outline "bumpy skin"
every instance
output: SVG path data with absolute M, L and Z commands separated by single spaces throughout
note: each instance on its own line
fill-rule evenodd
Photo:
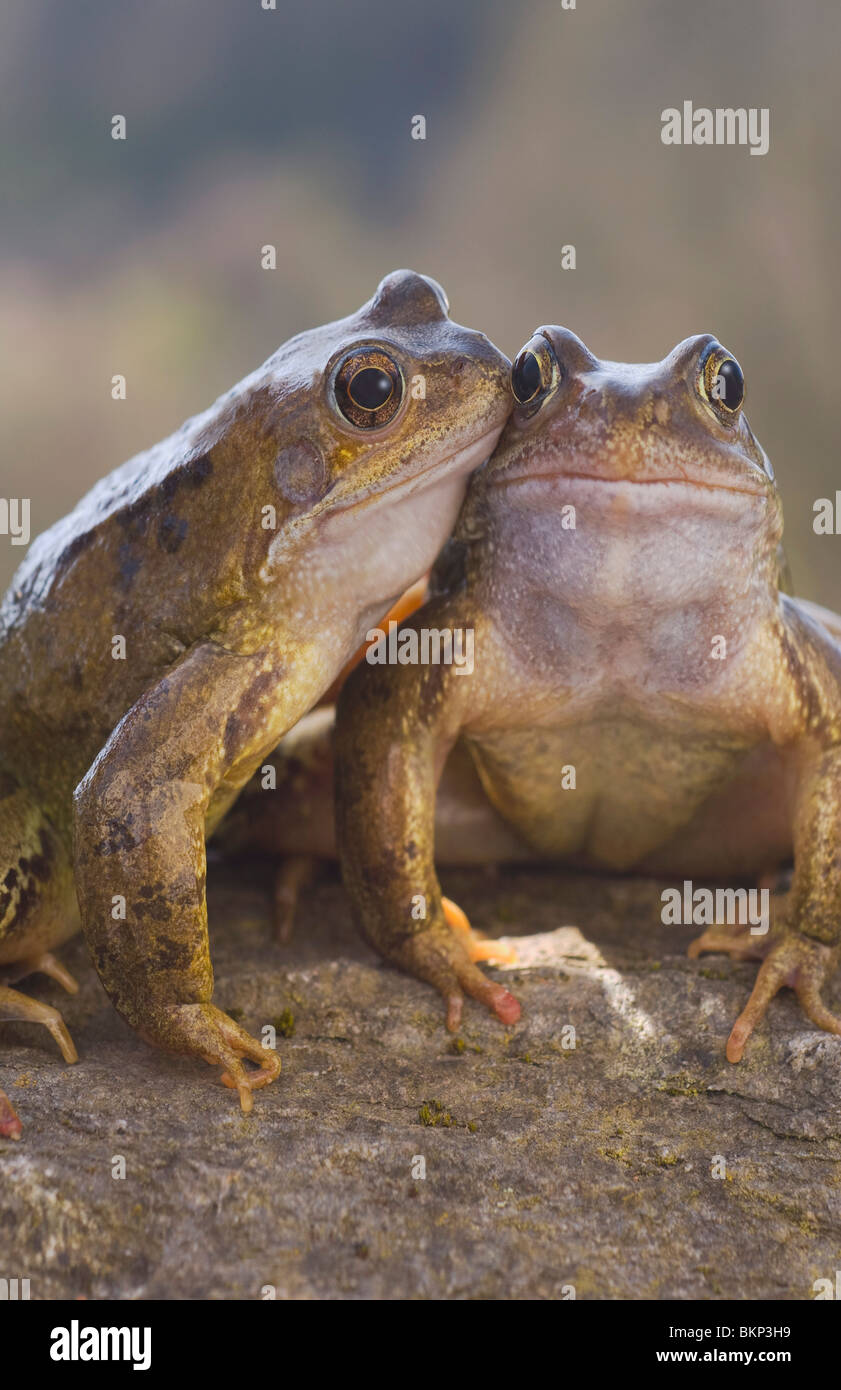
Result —
M 440 286 L 403 270 L 390 275 L 357 314 L 292 339 L 252 375 L 165 441 L 106 477 L 69 516 L 35 541 L 0 610 L 0 959 L 0 967 L 35 961 L 78 928 L 74 881 L 84 930 L 101 980 L 120 1013 L 151 1044 L 221 1063 L 247 1109 L 251 1087 L 273 1078 L 280 1062 L 213 1005 L 205 900 L 205 840 L 249 777 L 284 732 L 321 697 L 369 628 L 403 590 L 429 567 L 456 519 L 469 473 L 491 453 L 511 406 L 507 361 L 483 335 L 451 323 Z M 336 404 L 334 376 L 348 352 L 382 347 L 403 373 L 403 401 L 391 422 L 373 429 L 346 421 Z M 17 992 L 0 993 L 0 1016 L 21 1016 Z M 125 638 L 125 659 L 113 659 L 117 636 Z M 258 1062 L 259 1072 L 246 1071 L 242 1057 Z
M 841 936 L 841 647 L 836 645 L 841 619 L 781 592 L 781 509 L 771 469 L 741 410 L 729 412 L 707 395 L 705 369 L 726 356 L 712 337 L 689 338 L 659 364 L 629 365 L 598 361 L 574 335 L 556 326 L 539 330 L 556 365 L 544 370 L 535 400 L 515 410 L 492 460 L 473 478 L 457 529 L 437 568 L 437 596 L 411 620 L 416 627 L 475 629 L 475 669 L 469 677 L 448 666 L 363 666 L 351 677 L 339 700 L 336 738 L 338 833 L 344 876 L 360 926 L 385 956 L 437 986 L 446 996 L 451 1027 L 458 1023 L 464 989 L 510 1019 L 511 999 L 495 993 L 445 926 L 434 862 L 434 796 L 444 762 L 457 741 L 468 749 L 490 804 L 534 853 L 579 865 L 692 877 L 760 875 L 794 856 L 792 891 L 766 937 L 710 931 L 693 948 L 766 956 L 750 1001 L 731 1032 L 727 1055 L 734 1061 L 781 984 L 794 986 L 810 1019 L 836 1033 L 841 1024 L 821 1002 L 820 987 L 837 961 Z M 425 921 L 411 914 L 418 893 L 427 900 Z M 561 768 L 573 765 L 576 787 L 564 789 Z

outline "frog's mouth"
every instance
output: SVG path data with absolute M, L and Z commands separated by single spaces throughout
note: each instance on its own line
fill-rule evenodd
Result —
M 764 501 L 768 500 L 767 489 L 720 482 L 687 475 L 661 476 L 648 478 L 612 477 L 601 474 L 574 470 L 554 469 L 553 470 L 500 473 L 494 479 L 495 486 L 533 485 L 560 489 L 568 482 L 595 485 L 611 490 L 619 497 L 626 493 L 630 497 L 639 489 L 655 489 L 668 490 L 673 498 L 680 492 L 689 496 L 702 492 L 737 494 Z
M 337 513 L 377 503 L 389 494 L 399 494 L 397 500 L 441 483 L 450 483 L 473 472 L 490 457 L 502 430 L 502 425 L 490 430 L 470 443 L 461 446 L 442 458 L 437 458 L 415 472 L 397 477 L 389 475 L 360 492 L 354 492 L 349 479 L 349 490 L 346 496 L 340 497 L 334 492 L 326 497 L 312 515 L 322 510 Z

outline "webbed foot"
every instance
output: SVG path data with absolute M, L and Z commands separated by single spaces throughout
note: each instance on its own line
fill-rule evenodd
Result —
M 149 1042 L 171 1052 L 200 1057 L 209 1064 L 225 1067 L 221 1079 L 226 1086 L 238 1091 L 242 1112 L 249 1113 L 253 1107 L 253 1092 L 275 1080 L 281 1071 L 281 1059 L 274 1050 L 265 1048 L 227 1015 L 211 1003 L 186 1005 L 170 1005 L 156 1011 L 154 1024 L 138 1027 L 137 1031 Z M 243 1064 L 244 1058 L 256 1064 L 257 1070 L 248 1070 Z
M 837 947 L 829 947 L 795 932 L 789 932 L 771 945 L 760 969 L 748 1002 L 732 1028 L 726 1047 L 727 1059 L 734 1063 L 741 1060 L 746 1042 L 767 1011 L 769 1004 L 783 986 L 793 988 L 808 1019 L 819 1027 L 831 1033 L 841 1036 L 841 1020 L 822 1002 L 821 989 L 837 963 L 839 952 Z
M 826 946 L 788 927 L 765 935 L 753 934 L 746 928 L 717 926 L 707 930 L 690 944 L 687 954 L 696 960 L 703 951 L 728 952 L 734 960 L 759 959 L 763 961 L 748 1001 L 732 1028 L 726 1047 L 727 1059 L 734 1063 L 741 1060 L 747 1040 L 765 1015 L 769 1005 L 781 988 L 790 987 L 794 990 L 808 1019 L 827 1032 L 841 1035 L 841 1020 L 822 1001 L 820 992 L 839 959 L 839 948 Z
M 388 951 L 388 957 L 409 973 L 433 985 L 446 1000 L 446 1025 L 449 1031 L 456 1032 L 460 1028 L 465 994 L 483 1004 L 505 1024 L 513 1024 L 519 1019 L 521 1011 L 519 1002 L 506 988 L 489 980 L 474 962 L 473 952 L 487 944 L 475 937 L 463 913 L 450 900 L 445 900 L 444 919 L 426 927 L 416 934 L 402 939 Z M 498 948 L 495 954 L 497 959 L 506 948 Z M 456 916 L 460 925 L 452 923 Z

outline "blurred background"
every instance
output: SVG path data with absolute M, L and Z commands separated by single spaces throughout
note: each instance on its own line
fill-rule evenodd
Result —
M 97 478 L 210 403 L 295 332 L 355 310 L 389 269 L 408 264 L 443 281 L 456 319 L 484 330 L 511 357 L 540 322 L 566 323 L 602 358 L 658 360 L 687 334 L 713 331 L 740 360 L 747 378 L 749 419 L 775 464 L 785 504 L 788 548 L 799 592 L 841 608 L 841 539 L 812 533 L 813 502 L 839 488 L 836 359 L 839 318 L 839 66 L 841 10 L 836 0 L 581 0 L 569 11 L 557 0 L 314 0 L 265 11 L 257 0 L 5 0 L 0 11 L 0 236 L 2 496 L 32 498 L 32 535 L 62 515 Z M 763 158 L 740 148 L 662 146 L 660 110 L 686 100 L 705 106 L 770 107 L 771 148 Z M 25 551 L 0 536 L 0 581 L 4 588 Z M 260 269 L 260 247 L 278 246 L 278 270 Z M 111 401 L 113 374 L 127 376 L 127 401 Z M 126 116 L 127 140 L 110 139 L 114 114 Z M 427 140 L 411 139 L 411 118 L 426 116 Z M 563 245 L 576 245 L 577 269 L 562 269 Z

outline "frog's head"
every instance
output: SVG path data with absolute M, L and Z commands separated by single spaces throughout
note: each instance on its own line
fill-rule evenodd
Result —
M 491 454 L 511 408 L 510 363 L 482 333 L 460 326 L 449 319 L 447 297 L 434 279 L 403 269 L 386 276 L 370 300 L 353 315 L 290 340 L 267 364 L 259 388 L 269 396 L 263 434 L 271 454 L 271 480 L 286 519 L 278 551 L 316 523 L 327 540 L 352 529 L 370 531 L 370 543 L 381 547 L 384 535 L 394 535 L 393 547 L 405 546 L 407 584 L 433 560 L 452 527 L 471 472 Z M 387 591 L 404 578 L 402 571 L 386 587 Z M 406 530 L 393 522 L 406 516 Z
M 511 376 L 516 405 L 495 453 L 471 490 L 470 504 L 475 516 L 514 517 L 526 513 L 537 533 L 558 527 L 562 508 L 579 534 L 589 524 L 604 539 L 630 531 L 641 550 L 668 535 L 657 554 L 678 564 L 687 547 L 712 557 L 727 547 L 755 564 L 776 555 L 782 528 L 781 510 L 770 464 L 743 414 L 745 381 L 737 360 L 711 334 L 687 338 L 658 364 L 626 364 L 598 360 L 575 334 L 557 325 L 538 329 L 514 360 Z

